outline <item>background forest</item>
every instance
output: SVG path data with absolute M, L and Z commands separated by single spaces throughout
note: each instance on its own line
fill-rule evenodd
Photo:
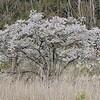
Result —
M 47 17 L 51 18 L 53 16 L 57 15 L 61 17 L 65 17 L 66 18 L 70 16 L 72 17 L 72 16 L 76 18 L 82 17 L 86 17 L 86 23 L 88 28 L 92 27 L 93 26 L 99 26 L 100 28 L 100 0 L 0 0 L 0 28 L 2 29 L 4 24 L 6 23 L 10 24 L 14 22 L 18 19 L 27 19 L 29 14 L 29 11 L 32 9 L 34 9 L 40 12 L 42 12 L 46 15 L 44 16 Z

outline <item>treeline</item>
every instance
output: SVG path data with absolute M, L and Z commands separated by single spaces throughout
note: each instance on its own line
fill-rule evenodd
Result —
M 67 17 L 72 16 L 76 18 L 82 17 L 86 17 L 86 24 L 89 28 L 93 26 L 99 26 L 100 28 L 100 0 L 0 0 L 0 26 L 1 30 L 2 28 L 6 23 L 10 24 L 14 22 L 18 19 L 27 19 L 29 14 L 29 11 L 32 9 L 34 9 L 40 12 L 44 12 L 45 16 L 51 18 L 53 16 L 57 15 L 61 17 Z

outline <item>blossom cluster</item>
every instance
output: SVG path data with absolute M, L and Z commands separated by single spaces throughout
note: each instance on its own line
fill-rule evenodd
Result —
M 55 67 L 57 63 L 61 61 L 63 61 L 67 63 L 73 60 L 74 59 L 82 59 L 95 60 L 99 60 L 100 56 L 100 29 L 98 28 L 97 27 L 90 30 L 87 29 L 85 24 L 81 21 L 72 17 L 67 18 L 63 18 L 56 16 L 51 19 L 45 18 L 42 13 L 39 13 L 34 10 L 33 9 L 30 13 L 29 18 L 28 20 L 17 20 L 14 24 L 5 26 L 5 30 L 0 30 L 0 52 L 7 57 L 14 57 L 19 54 L 19 58 L 23 60 L 23 56 L 28 58 L 35 62 L 36 64 L 45 66 L 53 66 L 54 63 Z

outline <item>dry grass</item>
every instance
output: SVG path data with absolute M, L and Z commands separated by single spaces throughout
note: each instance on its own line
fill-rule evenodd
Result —
M 72 77 L 66 76 L 62 76 L 62 78 L 58 81 L 54 80 L 56 81 L 52 83 L 48 82 L 42 82 L 38 80 L 36 80 L 33 82 L 29 82 L 25 83 L 25 81 L 21 80 L 22 81 L 17 80 L 14 82 L 12 82 L 12 77 L 4 76 L 3 76 L 0 81 L 0 100 L 100 100 L 100 78 L 96 76 L 91 77 L 85 76 L 77 77 L 77 78 L 73 80 Z M 77 95 L 82 95 L 78 93 L 81 93 L 82 91 L 87 94 L 85 99 L 76 99 Z

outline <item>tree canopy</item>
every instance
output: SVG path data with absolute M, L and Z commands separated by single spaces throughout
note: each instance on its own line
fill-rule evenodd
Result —
M 56 75 L 59 76 L 69 64 L 75 61 L 83 60 L 86 61 L 99 61 L 100 57 L 100 29 L 96 27 L 89 30 L 87 29 L 85 24 L 84 23 L 85 19 L 84 17 L 80 19 L 76 19 L 72 17 L 64 18 L 56 16 L 52 17 L 51 19 L 45 18 L 43 14 L 39 13 L 34 10 L 32 10 L 29 15 L 29 19 L 25 20 L 17 20 L 14 24 L 10 25 L 6 25 L 4 30 L 0 30 L 0 53 L 8 59 L 12 60 L 12 68 L 14 71 L 19 69 L 19 66 L 24 67 L 26 67 L 22 64 L 26 61 L 25 60 L 33 62 L 36 69 L 35 74 L 41 76 L 41 74 L 47 77 L 51 77 Z M 29 66 L 28 64 L 27 67 Z

